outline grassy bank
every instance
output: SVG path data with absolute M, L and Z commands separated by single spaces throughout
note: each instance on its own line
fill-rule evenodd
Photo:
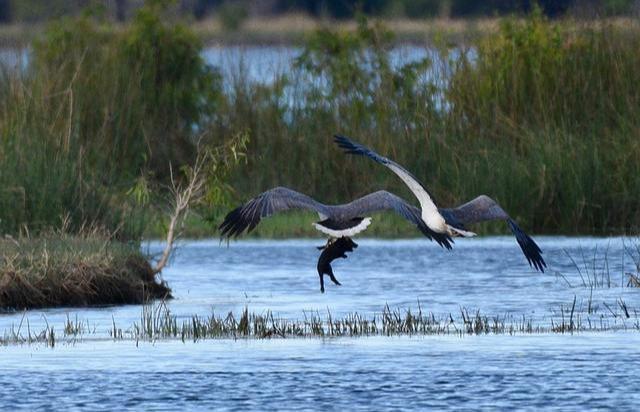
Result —
M 170 297 L 170 289 L 163 283 L 156 280 L 155 274 L 146 258 L 136 245 L 129 245 L 115 240 L 98 232 L 93 232 L 86 235 L 70 235 L 58 234 L 42 235 L 35 239 L 25 238 L 5 238 L 0 241 L 0 310 L 18 310 L 41 307 L 78 306 L 144 303 L 151 299 Z
M 301 14 L 290 14 L 270 17 L 249 17 L 235 30 L 231 30 L 222 23 L 220 19 L 212 18 L 189 22 L 189 26 L 201 41 L 206 45 L 303 45 L 306 38 L 318 30 L 329 27 L 339 31 L 355 31 L 358 24 L 356 20 L 342 20 L 320 19 Z M 484 37 L 494 35 L 499 32 L 501 23 L 505 18 L 485 18 L 460 19 L 438 18 L 417 19 L 399 18 L 384 19 L 385 26 L 395 33 L 395 42 L 404 44 L 431 45 L 443 42 L 458 45 L 471 44 Z M 48 25 L 44 23 L 22 24 L 0 24 L 0 46 L 5 47 L 25 47 L 45 33 Z M 608 26 L 623 30 L 634 31 L 637 24 L 633 18 L 615 17 L 579 22 L 565 19 L 561 24 L 577 25 L 593 28 Z M 127 25 L 114 24 L 103 28 L 114 33 L 126 31 Z
M 188 23 L 203 44 L 213 45 L 302 45 L 307 36 L 324 27 L 331 27 L 345 31 L 354 31 L 358 23 L 354 20 L 341 20 L 317 19 L 309 16 L 293 14 L 270 17 L 250 17 L 235 30 L 230 30 L 218 19 L 212 18 Z M 464 19 L 434 19 L 399 19 L 385 20 L 386 24 L 396 33 L 398 42 L 422 44 L 431 43 L 438 39 L 445 39 L 450 42 L 460 43 L 468 39 L 496 32 L 500 23 L 498 18 Z M 47 31 L 47 25 L 42 22 L 32 24 L 20 24 L 0 25 L 0 45 L 7 47 L 25 47 Z M 108 31 L 121 32 L 126 30 L 126 25 L 115 24 L 108 27 Z M 626 19 L 610 20 L 619 25 L 626 25 Z

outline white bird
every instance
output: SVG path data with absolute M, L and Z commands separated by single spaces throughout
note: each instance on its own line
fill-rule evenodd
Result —
M 454 237 L 458 236 L 469 237 L 476 236 L 476 234 L 467 230 L 465 225 L 479 222 L 499 219 L 506 221 L 510 228 L 528 261 L 529 265 L 542 272 L 547 265 L 541 255 L 542 251 L 538 246 L 495 201 L 486 195 L 482 195 L 469 202 L 452 209 L 437 208 L 434 199 L 412 174 L 395 162 L 378 154 L 369 148 L 340 135 L 335 135 L 334 140 L 347 154 L 362 155 L 368 157 L 392 170 L 409 188 L 419 201 L 421 208 L 420 216 L 425 225 L 434 233 Z
M 364 146 L 354 142 L 344 136 L 336 135 L 335 142 L 349 154 L 364 155 L 384 165 L 393 171 L 409 188 L 419 201 L 421 208 L 421 218 L 430 229 L 437 233 L 445 233 L 452 237 L 460 236 L 465 237 L 472 237 L 477 235 L 475 233 L 460 229 L 448 224 L 438 209 L 431 194 L 422 186 L 414 176 L 400 165 Z

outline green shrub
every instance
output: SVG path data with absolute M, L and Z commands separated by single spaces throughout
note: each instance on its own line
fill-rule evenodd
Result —
M 4 189 L 0 193 L 0 231 L 14 233 L 26 226 L 35 231 L 51 226 L 57 227 L 63 218 L 70 219 L 71 229 L 77 230 L 90 222 L 102 224 L 126 237 L 138 237 L 145 226 L 145 213 L 127 193 L 138 177 L 150 175 L 156 182 L 167 181 L 170 163 L 176 171 L 193 160 L 197 140 L 211 120 L 220 96 L 220 76 L 206 65 L 200 54 L 202 45 L 194 35 L 183 26 L 166 24 L 160 17 L 162 10 L 152 4 L 141 9 L 131 25 L 120 31 L 89 17 L 66 19 L 52 24 L 34 44 L 30 63 L 25 72 L 5 71 L 0 80 L 0 183 Z

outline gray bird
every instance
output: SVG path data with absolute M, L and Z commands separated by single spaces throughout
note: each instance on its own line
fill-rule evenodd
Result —
M 437 242 L 441 246 L 451 250 L 452 238 L 447 234 L 434 232 L 425 224 L 420 215 L 420 210 L 409 204 L 401 198 L 387 191 L 378 191 L 367 195 L 346 204 L 334 205 L 328 205 L 321 203 L 306 195 L 285 187 L 278 187 L 264 192 L 228 213 L 219 228 L 223 238 L 236 237 L 245 231 L 250 232 L 257 226 L 261 219 L 277 213 L 293 209 L 300 209 L 312 211 L 318 213 L 320 220 L 313 224 L 317 230 L 327 235 L 332 239 L 344 237 L 351 237 L 365 230 L 371 222 L 371 217 L 367 217 L 368 214 L 381 211 L 393 211 L 412 223 L 428 238 Z
M 542 251 L 538 246 L 495 201 L 486 195 L 482 195 L 464 204 L 454 208 L 438 208 L 435 203 L 434 198 L 414 176 L 400 165 L 389 159 L 380 155 L 369 148 L 340 135 L 334 135 L 334 141 L 349 154 L 365 156 L 387 167 L 402 179 L 419 201 L 422 210 L 412 212 L 419 215 L 422 221 L 432 233 L 454 237 L 460 236 L 467 237 L 475 236 L 476 234 L 467 230 L 466 225 L 493 220 L 503 220 L 507 223 L 523 252 L 529 264 L 542 273 L 547 265 L 541 255 Z
M 365 230 L 371 222 L 370 213 L 389 210 L 395 212 L 412 223 L 428 238 L 435 241 L 444 248 L 451 249 L 452 239 L 446 234 L 437 233 L 431 230 L 420 217 L 420 210 L 410 205 L 398 196 L 386 191 L 378 191 L 367 195 L 346 204 L 336 205 L 325 205 L 306 195 L 284 187 L 276 187 L 259 195 L 228 213 L 219 228 L 222 237 L 228 239 L 253 230 L 262 219 L 276 213 L 294 209 L 310 210 L 318 213 L 320 220 L 313 224 L 317 230 L 329 236 L 326 246 L 321 247 L 322 252 L 317 265 L 321 290 L 324 294 L 324 285 L 323 276 L 327 274 L 336 285 L 340 285 L 334 275 L 330 262 L 340 257 L 346 258 L 346 252 L 351 252 L 357 245 L 350 238 Z

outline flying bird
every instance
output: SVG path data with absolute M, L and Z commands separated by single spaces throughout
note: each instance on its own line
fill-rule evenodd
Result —
M 452 238 L 446 233 L 439 233 L 432 230 L 427 226 L 421 217 L 420 210 L 409 204 L 401 198 L 387 191 L 378 191 L 359 198 L 347 204 L 333 205 L 328 205 L 321 203 L 306 195 L 285 187 L 277 187 L 260 194 L 227 214 L 219 229 L 223 238 L 237 237 L 244 232 L 251 232 L 259 223 L 261 219 L 277 213 L 293 209 L 309 210 L 318 213 L 320 220 L 312 224 L 319 231 L 330 237 L 325 248 L 330 250 L 317 264 L 321 282 L 321 291 L 324 291 L 322 279 L 323 273 L 329 274 L 334 283 L 337 282 L 327 267 L 332 259 L 327 257 L 335 253 L 340 258 L 348 249 L 347 243 L 340 243 L 332 248 L 332 244 L 343 238 L 349 240 L 353 236 L 365 230 L 371 223 L 370 213 L 384 211 L 393 211 L 412 223 L 428 238 L 435 241 L 444 248 L 451 249 Z
M 367 147 L 355 142 L 344 136 L 335 135 L 334 140 L 347 154 L 360 155 L 368 157 L 392 170 L 408 187 L 419 201 L 421 209 L 419 213 L 421 219 L 427 227 L 434 233 L 443 234 L 452 237 L 471 237 L 477 235 L 467 230 L 466 225 L 493 220 L 505 220 L 516 239 L 530 266 L 543 273 L 546 263 L 542 256 L 542 251 L 530 236 L 526 234 L 508 214 L 503 210 L 499 204 L 486 195 L 482 195 L 464 204 L 454 208 L 437 208 L 434 198 L 412 174 L 395 162 L 379 154 Z
M 444 248 L 451 249 L 452 238 L 446 234 L 432 231 L 421 218 L 419 210 L 394 194 L 383 190 L 371 193 L 346 204 L 328 205 L 319 202 L 309 196 L 285 187 L 277 187 L 260 194 L 247 202 L 228 213 L 219 228 L 223 238 L 236 237 L 244 232 L 250 233 L 259 223 L 261 219 L 277 213 L 293 209 L 301 209 L 316 212 L 321 220 L 312 224 L 316 229 L 332 238 L 351 237 L 365 230 L 371 224 L 371 217 L 366 217 L 367 214 L 383 211 L 393 211 L 412 223 L 428 238 L 435 241 Z

